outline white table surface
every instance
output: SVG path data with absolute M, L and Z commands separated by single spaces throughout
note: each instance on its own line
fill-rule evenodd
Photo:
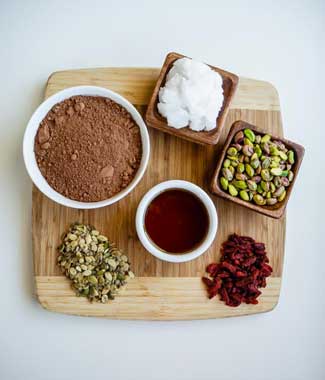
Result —
M 324 163 L 325 126 L 321 111 L 324 106 L 324 69 L 325 1 L 171 1 L 65 1 L 1 0 L 0 5 L 0 142 L 0 198 L 1 256 L 0 267 L 1 299 L 0 322 L 0 380 L 31 379 L 229 379 L 304 379 L 319 380 L 325 378 L 324 327 L 325 308 L 324 303 L 325 245 L 321 236 L 324 229 L 324 201 L 325 169 L 318 170 Z M 116 321 L 60 315 L 43 310 L 34 297 L 31 240 L 31 183 L 23 166 L 21 147 L 24 128 L 35 107 L 41 102 L 46 81 L 51 72 L 66 69 L 106 66 L 160 66 L 168 51 L 178 51 L 224 68 L 241 75 L 271 81 L 277 86 L 280 94 L 285 136 L 305 145 L 306 153 L 302 168 L 288 207 L 285 263 L 280 301 L 275 311 L 261 315 L 228 319 L 186 322 L 150 322 Z

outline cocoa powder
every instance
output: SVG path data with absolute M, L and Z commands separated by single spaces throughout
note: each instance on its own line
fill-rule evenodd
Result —
M 41 172 L 51 187 L 61 194 L 71 199 L 84 202 L 93 202 L 103 200 L 111 197 L 130 184 L 136 174 L 140 164 L 142 153 L 142 147 L 140 129 L 127 110 L 110 99 L 94 96 L 74 96 L 55 105 L 48 113 L 41 123 L 35 138 L 34 149 L 37 163 Z

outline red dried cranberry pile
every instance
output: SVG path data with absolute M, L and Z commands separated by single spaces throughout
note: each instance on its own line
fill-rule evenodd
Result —
M 258 304 L 257 298 L 261 293 L 258 288 L 266 286 L 266 277 L 270 276 L 272 272 L 272 267 L 266 263 L 270 262 L 266 254 L 264 243 L 258 243 L 253 239 L 249 237 L 233 234 L 222 245 L 221 251 L 222 255 L 220 263 L 213 263 L 208 265 L 206 270 L 211 278 L 203 277 L 203 281 L 207 287 L 209 298 L 212 298 L 219 294 L 221 299 L 229 306 L 238 306 L 243 302 L 250 304 Z

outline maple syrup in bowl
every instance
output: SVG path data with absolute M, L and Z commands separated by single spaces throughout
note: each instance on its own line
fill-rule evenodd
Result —
M 161 260 L 172 262 L 185 262 L 196 258 L 205 252 L 212 243 L 216 235 L 218 218 L 215 207 L 209 196 L 198 186 L 186 181 L 174 180 L 161 183 L 151 189 L 143 198 L 138 207 L 136 218 L 136 228 L 140 241 L 149 252 Z

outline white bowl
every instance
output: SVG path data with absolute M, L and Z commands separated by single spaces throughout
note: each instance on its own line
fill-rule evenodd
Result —
M 136 228 L 138 236 L 141 242 L 146 249 L 148 251 L 153 255 L 161 260 L 176 263 L 186 262 L 194 259 L 200 256 L 209 248 L 213 241 L 217 232 L 218 220 L 216 209 L 214 204 L 206 192 L 193 183 L 181 180 L 171 180 L 160 183 L 146 193 L 139 204 L 136 215 Z M 161 193 L 170 189 L 180 189 L 189 191 L 198 197 L 203 203 L 207 211 L 209 219 L 209 228 L 206 237 L 197 248 L 189 252 L 182 254 L 170 254 L 158 248 L 151 240 L 148 236 L 145 230 L 144 222 L 146 211 L 151 202 L 155 198 Z
M 39 190 L 49 198 L 58 203 L 65 206 L 80 209 L 91 209 L 98 208 L 113 204 L 127 195 L 140 181 L 146 169 L 148 163 L 150 152 L 150 141 L 147 128 L 140 114 L 132 104 L 120 95 L 110 90 L 101 87 L 93 86 L 78 86 L 65 89 L 55 94 L 44 101 L 36 110 L 32 116 L 26 128 L 23 143 L 23 153 L 26 169 L 33 182 Z M 41 173 L 37 164 L 34 151 L 34 140 L 38 129 L 41 122 L 53 106 L 59 102 L 76 95 L 100 96 L 109 98 L 124 107 L 132 116 L 139 127 L 142 141 L 142 158 L 137 172 L 131 183 L 121 191 L 108 199 L 96 202 L 81 202 L 67 198 L 56 191 L 49 185 Z

